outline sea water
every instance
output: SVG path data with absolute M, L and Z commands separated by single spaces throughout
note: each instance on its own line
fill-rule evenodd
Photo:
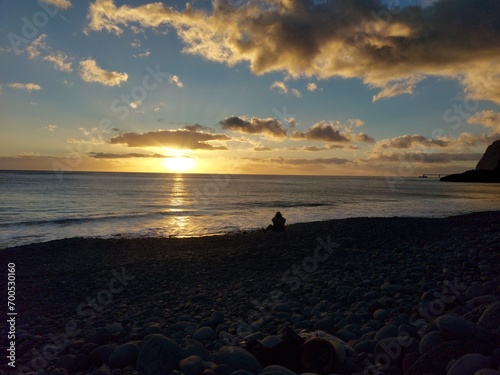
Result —
M 71 237 L 182 237 L 216 235 L 257 229 L 268 225 L 276 211 L 281 211 L 288 224 L 354 217 L 442 217 L 479 211 L 500 210 L 500 184 L 444 183 L 436 179 L 368 177 L 338 177 L 182 174 L 110 173 L 75 172 L 60 174 L 49 172 L 0 171 L 0 248 Z

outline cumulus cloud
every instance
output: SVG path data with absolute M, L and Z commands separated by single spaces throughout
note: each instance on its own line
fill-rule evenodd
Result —
M 144 28 L 173 27 L 184 45 L 184 53 L 200 55 L 209 60 L 233 66 L 246 61 L 254 74 L 262 74 L 275 71 L 283 72 L 294 78 L 302 77 L 329 78 L 359 78 L 370 87 L 382 89 L 373 100 L 413 92 L 414 84 L 428 75 L 459 80 L 467 97 L 500 103 L 500 29 L 498 25 L 500 1 L 484 0 L 455 0 L 427 1 L 424 6 L 411 6 L 395 9 L 393 4 L 375 0 L 358 1 L 346 0 L 316 2 L 303 0 L 248 1 L 244 2 L 214 1 L 212 7 L 195 7 L 188 4 L 182 12 L 158 2 L 135 6 L 118 5 L 112 0 L 95 0 L 89 7 L 87 32 L 101 30 L 121 34 L 124 28 L 138 25 Z
M 115 153 L 98 153 L 93 152 L 89 153 L 90 157 L 98 159 L 113 159 L 134 158 L 166 158 L 167 156 L 160 154 L 156 153 L 152 154 L 134 153 L 119 154 Z
M 284 138 L 288 133 L 280 121 L 272 118 L 264 118 L 264 119 L 253 117 L 249 120 L 244 117 L 232 116 L 220 121 L 220 125 L 225 129 L 249 134 L 262 134 L 265 136 L 269 136 L 273 138 Z
M 275 81 L 270 87 L 271 89 L 276 88 L 278 89 L 284 94 L 288 93 L 288 88 L 287 88 L 285 83 L 281 81 Z
M 39 0 L 42 2 L 51 5 L 55 6 L 62 9 L 67 9 L 71 7 L 72 5 L 70 1 L 68 0 Z
M 25 83 L 27 84 L 21 83 L 8 83 L 10 84 L 6 84 L 6 86 L 11 88 L 21 90 L 25 90 L 29 92 L 36 91 L 38 91 L 42 89 L 38 84 L 30 83 Z
M 313 82 L 309 83 L 308 82 L 307 89 L 307 90 L 313 92 L 317 90 L 318 88 L 317 84 Z
M 483 126 L 491 129 L 500 135 L 500 113 L 492 110 L 483 110 L 485 111 L 478 112 L 468 118 L 467 121 L 470 124 L 479 124 Z
M 292 88 L 291 91 L 293 95 L 297 97 L 301 97 L 302 95 L 299 90 L 295 89 L 296 88 Z
M 208 143 L 210 141 L 225 141 L 231 139 L 223 134 L 212 134 L 186 130 L 159 130 L 140 134 L 132 132 L 125 133 L 112 137 L 108 142 L 111 144 L 124 144 L 130 147 L 170 147 L 179 149 L 206 150 L 226 150 L 226 146 L 214 146 Z
M 184 87 L 183 83 L 181 82 L 179 77 L 176 75 L 172 75 L 169 77 L 169 81 L 171 84 L 175 84 L 175 85 L 180 88 Z
M 64 71 L 69 73 L 73 71 L 72 67 L 72 63 L 67 55 L 60 51 L 57 51 L 47 45 L 46 40 L 47 34 L 42 34 L 32 42 L 25 48 L 29 58 L 33 60 L 39 58 L 43 59 L 42 60 L 51 62 L 56 70 Z
M 103 69 L 99 67 L 94 59 L 88 59 L 80 62 L 80 75 L 82 79 L 86 82 L 93 83 L 99 83 L 106 86 L 120 86 L 122 82 L 126 82 L 128 78 L 128 74 L 114 71 L 108 71 Z
M 315 124 L 305 132 L 295 132 L 292 134 L 292 138 L 297 139 L 301 139 L 337 143 L 362 142 L 371 143 L 375 140 L 370 136 L 364 133 L 355 133 L 352 129 L 353 126 L 361 126 L 365 123 L 360 120 L 349 120 L 347 124 L 343 124 L 338 121 L 321 121 Z

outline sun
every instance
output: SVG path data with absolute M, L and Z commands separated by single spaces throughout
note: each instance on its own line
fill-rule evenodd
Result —
M 173 172 L 181 173 L 182 172 L 186 172 L 190 171 L 196 167 L 196 162 L 194 158 L 183 156 L 177 156 L 175 157 L 171 157 L 163 159 L 162 164 L 165 168 Z

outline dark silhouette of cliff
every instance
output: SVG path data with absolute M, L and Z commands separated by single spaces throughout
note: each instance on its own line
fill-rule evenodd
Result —
M 453 174 L 441 178 L 440 181 L 463 182 L 495 182 L 500 183 L 500 140 L 498 140 L 489 145 L 483 156 L 477 165 L 475 169 L 464 172 L 460 174 Z

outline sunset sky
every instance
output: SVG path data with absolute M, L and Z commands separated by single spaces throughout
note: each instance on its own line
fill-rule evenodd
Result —
M 500 136 L 500 0 L 353 1 L 349 0 L 209 0 L 147 2 L 143 0 L 64 0 L 18 1 L 0 0 L 0 169 L 166 172 L 413 176 L 431 172 L 452 173 L 474 168 L 486 147 Z

